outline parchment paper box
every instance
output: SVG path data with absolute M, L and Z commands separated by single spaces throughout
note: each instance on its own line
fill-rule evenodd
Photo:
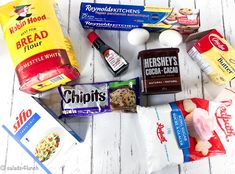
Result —
M 81 139 L 76 133 L 71 130 L 68 126 L 60 124 L 54 117 L 53 113 L 49 113 L 45 108 L 32 98 L 24 94 L 14 98 L 14 102 L 15 106 L 13 109 L 12 114 L 9 120 L 5 120 L 1 123 L 1 127 L 24 149 L 46 173 L 53 174 L 55 170 L 64 165 L 66 161 L 73 155 L 78 155 L 74 153 L 74 149 L 79 147 Z
M 184 34 L 192 33 L 197 31 L 200 26 L 199 10 L 195 9 L 185 8 L 175 9 L 167 7 L 166 8 L 162 7 L 139 6 L 129 5 L 103 4 L 93 3 L 81 3 L 80 14 L 80 21 L 82 25 L 85 29 L 97 29 L 120 30 L 130 30 L 134 28 L 145 28 L 151 31 L 162 31 L 168 29 L 174 29 Z

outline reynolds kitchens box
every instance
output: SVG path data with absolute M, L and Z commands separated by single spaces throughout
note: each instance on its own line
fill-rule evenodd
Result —
M 210 79 L 213 82 L 218 85 L 224 85 L 226 84 L 235 77 L 235 50 L 225 39 L 217 30 L 213 29 L 211 30 L 210 30 L 198 33 L 192 34 L 186 39 L 186 42 L 188 42 L 188 45 L 193 44 L 189 48 L 188 52 L 192 59 L 197 62 L 197 63 L 203 71 L 207 74 Z
M 151 31 L 162 31 L 166 29 L 174 29 L 184 34 L 192 33 L 197 31 L 200 26 L 199 11 L 198 9 L 184 8 L 176 9 L 165 7 L 167 8 L 158 7 L 126 5 L 105 4 L 93 3 L 81 3 L 80 14 L 80 21 L 82 25 L 85 29 L 98 29 L 121 30 L 130 30 L 134 28 L 145 28 Z
M 46 173 L 54 173 L 54 171 L 64 165 L 66 161 L 72 155 L 78 155 L 73 153 L 75 148 L 79 148 L 80 137 L 73 132 L 69 127 L 66 127 L 57 121 L 53 114 L 49 112 L 33 98 L 29 96 L 24 94 L 25 95 L 20 95 L 15 98 L 14 99 L 13 109 L 11 117 L 8 118 L 2 122 L 1 126 L 35 161 Z

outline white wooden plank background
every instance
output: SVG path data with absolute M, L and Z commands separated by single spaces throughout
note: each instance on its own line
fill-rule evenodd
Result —
M 63 168 L 59 168 L 56 173 L 63 174 L 145 174 L 146 170 L 143 144 L 140 136 L 139 123 L 135 114 L 129 114 L 109 113 L 87 118 L 76 118 L 63 120 L 68 124 L 79 134 L 85 136 L 85 141 L 80 148 L 74 151 L 78 155 L 68 161 Z M 78 81 L 79 83 L 104 81 L 118 79 L 128 79 L 141 75 L 140 65 L 137 59 L 138 52 L 144 49 L 149 49 L 161 47 L 157 40 L 159 34 L 155 33 L 151 33 L 151 38 L 147 44 L 135 47 L 130 45 L 127 41 L 127 32 L 117 31 L 97 31 L 101 38 L 118 51 L 131 63 L 128 72 L 122 76 L 114 78 L 104 66 L 97 51 L 92 49 L 86 38 L 87 31 L 83 30 L 79 21 L 79 10 L 81 1 L 75 0 L 57 0 L 62 13 L 62 18 L 72 41 L 81 69 L 81 76 Z M 177 0 L 103 0 L 84 0 L 84 2 L 96 2 L 120 4 L 128 4 L 179 7 L 195 7 L 200 9 L 201 13 L 201 26 L 200 31 L 215 28 L 225 35 L 228 41 L 235 47 L 235 0 L 189 0 L 185 1 Z M 186 53 L 186 47 L 183 43 L 180 47 L 180 68 L 183 92 L 175 94 L 147 96 L 142 97 L 142 104 L 150 106 L 190 97 L 202 97 L 208 99 L 212 99 L 222 88 L 213 85 Z M 0 118 L 10 116 L 12 107 L 18 107 L 14 105 L 14 97 L 17 93 L 18 89 L 18 82 L 13 70 L 11 60 L 4 41 L 2 32 L 0 30 L 0 80 L 2 83 L 0 89 Z M 219 156 L 205 159 L 200 161 L 169 167 L 161 171 L 156 174 L 170 173 L 168 174 L 219 174 L 223 173 L 230 174 L 235 174 L 235 154 L 224 156 Z M 42 169 L 18 171 L 3 170 L 4 166 L 22 166 L 37 167 L 33 160 L 4 132 L 0 128 L 0 173 L 10 174 L 11 173 L 24 174 L 43 173 Z M 56 90 L 52 90 L 42 94 L 41 97 L 46 104 L 58 114 L 59 112 L 59 103 L 58 98 L 55 94 Z M 1 0 L 0 5 L 4 4 L 11 0 Z M 228 85 L 234 87 L 234 80 Z

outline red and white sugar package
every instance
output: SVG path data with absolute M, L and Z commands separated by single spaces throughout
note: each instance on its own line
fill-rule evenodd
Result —
M 220 102 L 214 102 L 198 98 L 193 98 L 191 99 L 183 100 L 153 107 L 144 107 L 138 106 L 137 110 L 141 127 L 144 134 L 146 149 L 148 172 L 149 173 L 160 170 L 165 167 L 170 165 L 179 164 L 191 161 L 199 160 L 206 157 L 224 154 L 230 154 L 235 152 L 235 133 L 234 129 L 235 125 L 235 104 L 233 100 L 231 100 Z

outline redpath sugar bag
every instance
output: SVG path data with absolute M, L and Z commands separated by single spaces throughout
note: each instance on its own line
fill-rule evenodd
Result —
M 72 47 L 67 35 L 62 30 L 59 19 L 57 18 L 58 14 L 58 8 L 53 0 L 42 1 L 38 0 L 16 0 L 0 7 L 0 21 L 8 49 L 9 49 L 15 69 L 17 75 L 20 83 L 20 90 L 29 93 L 35 93 L 45 91 L 75 79 L 79 76 L 79 70 Z
M 165 167 L 171 165 L 179 164 L 221 154 L 235 154 L 234 145 L 235 147 L 235 106 L 234 101 L 230 100 L 222 102 L 214 102 L 197 98 L 193 98 L 152 107 L 144 107 L 138 106 L 137 109 L 141 126 L 144 134 L 145 139 L 148 171 L 149 173 L 160 170 Z

